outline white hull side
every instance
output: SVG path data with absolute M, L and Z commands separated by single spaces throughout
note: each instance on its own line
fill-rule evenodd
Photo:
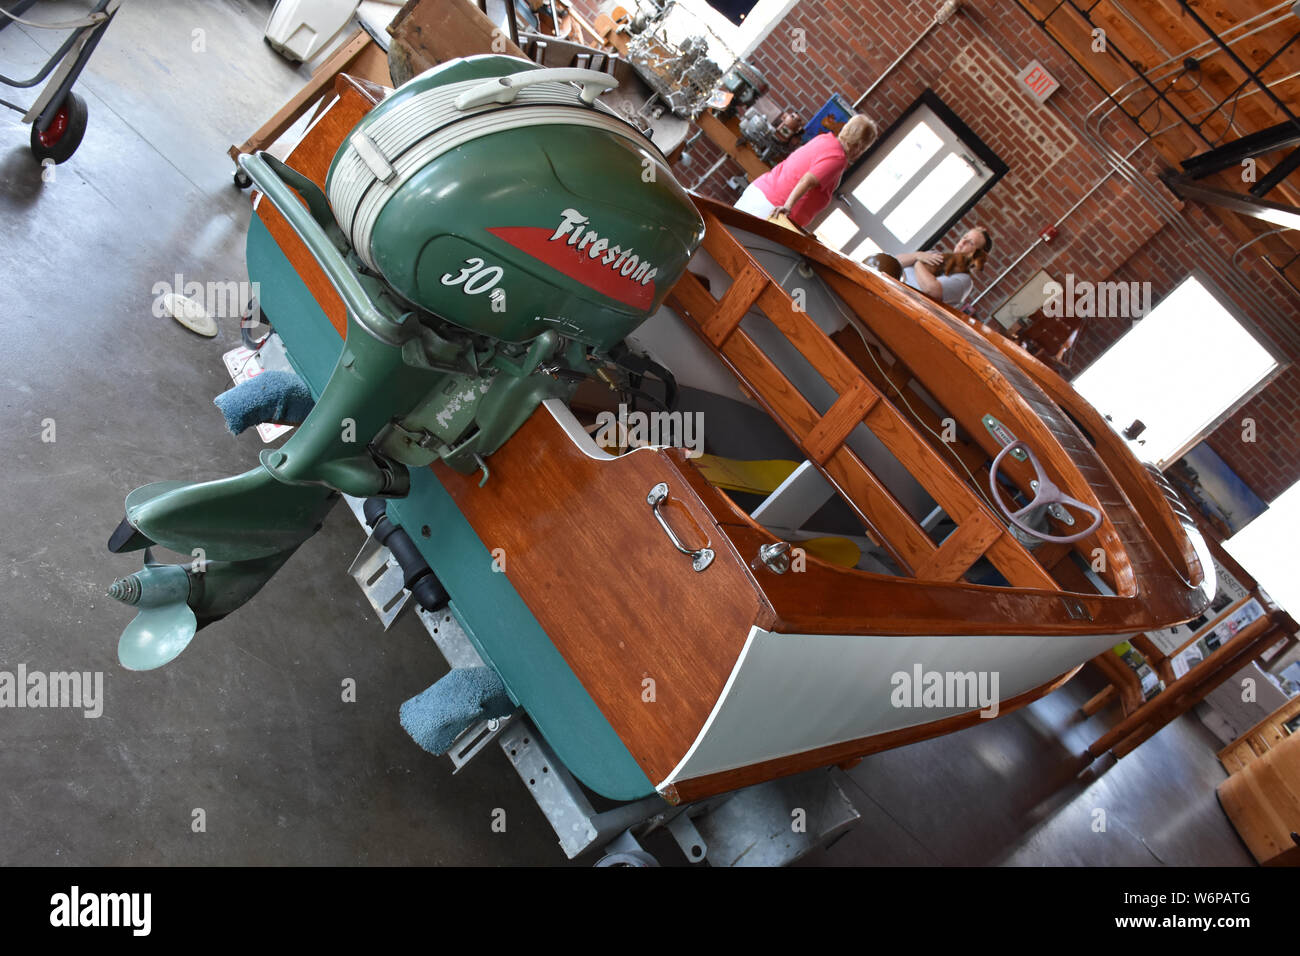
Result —
M 1004 701 L 1039 686 L 1122 641 L 1127 635 L 994 636 L 862 636 L 778 634 L 755 627 L 708 721 L 683 760 L 658 787 L 701 776 L 730 770 L 838 743 L 909 727 L 980 709 L 980 705 L 952 707 L 895 707 L 891 700 L 895 688 L 891 678 L 896 671 L 911 674 L 918 663 L 925 672 L 997 672 L 999 698 Z

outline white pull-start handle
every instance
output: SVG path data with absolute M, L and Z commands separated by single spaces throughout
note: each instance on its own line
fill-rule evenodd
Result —
M 608 74 L 594 70 L 573 68 L 548 68 L 536 70 L 530 70 L 489 80 L 462 93 L 455 101 L 456 108 L 462 111 L 494 103 L 504 104 L 512 102 L 522 88 L 540 83 L 555 82 L 575 82 L 582 85 L 580 100 L 590 106 L 601 93 L 616 88 L 620 82 Z

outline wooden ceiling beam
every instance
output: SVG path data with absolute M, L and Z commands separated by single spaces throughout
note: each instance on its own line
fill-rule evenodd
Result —
M 1091 23 L 1067 0 L 1017 0 L 1020 4 L 1105 92 L 1124 104 L 1119 108 L 1145 131 L 1160 159 L 1174 169 L 1190 156 L 1207 152 L 1207 142 L 1216 145 L 1280 123 L 1286 118 L 1177 0 L 1100 0 L 1090 7 Z M 1287 11 L 1278 11 L 1279 21 L 1244 39 L 1238 30 L 1232 49 L 1248 69 L 1258 70 L 1272 55 L 1277 54 L 1261 78 L 1275 84 L 1272 95 L 1300 102 L 1300 56 L 1300 41 L 1276 53 L 1300 28 L 1300 21 Z M 1148 71 L 1191 50 L 1200 64 L 1199 89 L 1195 79 L 1180 78 L 1177 90 L 1165 93 L 1170 103 L 1202 128 L 1199 132 L 1175 120 L 1171 109 L 1151 102 L 1157 97 L 1151 85 L 1134 74 L 1133 68 Z M 1273 0 L 1206 0 L 1198 8 L 1203 19 L 1221 34 L 1277 5 Z M 1300 206 L 1300 170 L 1289 170 L 1279 177 L 1273 175 L 1281 161 L 1260 162 L 1257 177 L 1279 180 L 1269 190 L 1269 198 L 1284 206 Z M 1205 207 L 1238 246 L 1259 236 L 1264 224 L 1217 206 Z M 1300 232 L 1288 232 L 1257 241 L 1250 249 L 1282 265 L 1300 248 Z M 1248 196 L 1242 169 L 1229 167 L 1207 177 L 1202 185 Z M 1093 53 L 1093 22 L 1107 31 L 1107 37 L 1133 66 L 1117 55 Z M 1177 62 L 1156 71 L 1152 84 L 1160 89 L 1179 68 Z M 1292 264 L 1286 274 L 1300 285 L 1300 265 Z M 1245 31 L 1259 30 L 1264 20 L 1246 25 Z

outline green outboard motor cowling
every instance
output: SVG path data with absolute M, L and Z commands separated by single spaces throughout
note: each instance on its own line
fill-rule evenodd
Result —
M 362 119 L 334 159 L 326 187 L 338 222 L 360 258 L 406 300 L 461 327 L 509 342 L 525 342 L 548 330 L 605 350 L 624 338 L 657 309 L 703 237 L 703 221 L 660 153 L 639 131 L 590 96 L 615 81 L 592 70 L 547 70 L 527 60 L 488 54 L 452 62 L 411 80 Z

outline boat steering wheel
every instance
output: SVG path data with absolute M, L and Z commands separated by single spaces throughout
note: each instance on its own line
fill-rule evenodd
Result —
M 1036 456 L 1027 443 L 1022 440 L 1015 440 L 1003 447 L 993 460 L 990 470 L 990 488 L 994 501 L 1005 516 L 1016 528 L 1043 541 L 1068 544 L 1079 541 L 1095 532 L 1102 522 L 1102 514 L 1098 509 L 1066 495 L 1049 479 Z M 1006 507 L 999 494 L 997 478 L 1000 466 L 1007 454 L 1017 448 L 1023 449 L 1035 469 L 1038 485 L 1034 497 L 1025 507 L 1013 512 Z M 1088 529 L 1068 535 L 1049 535 L 1036 530 L 1019 521 L 1021 516 L 1053 504 L 1069 505 L 1088 513 L 1094 518 Z

